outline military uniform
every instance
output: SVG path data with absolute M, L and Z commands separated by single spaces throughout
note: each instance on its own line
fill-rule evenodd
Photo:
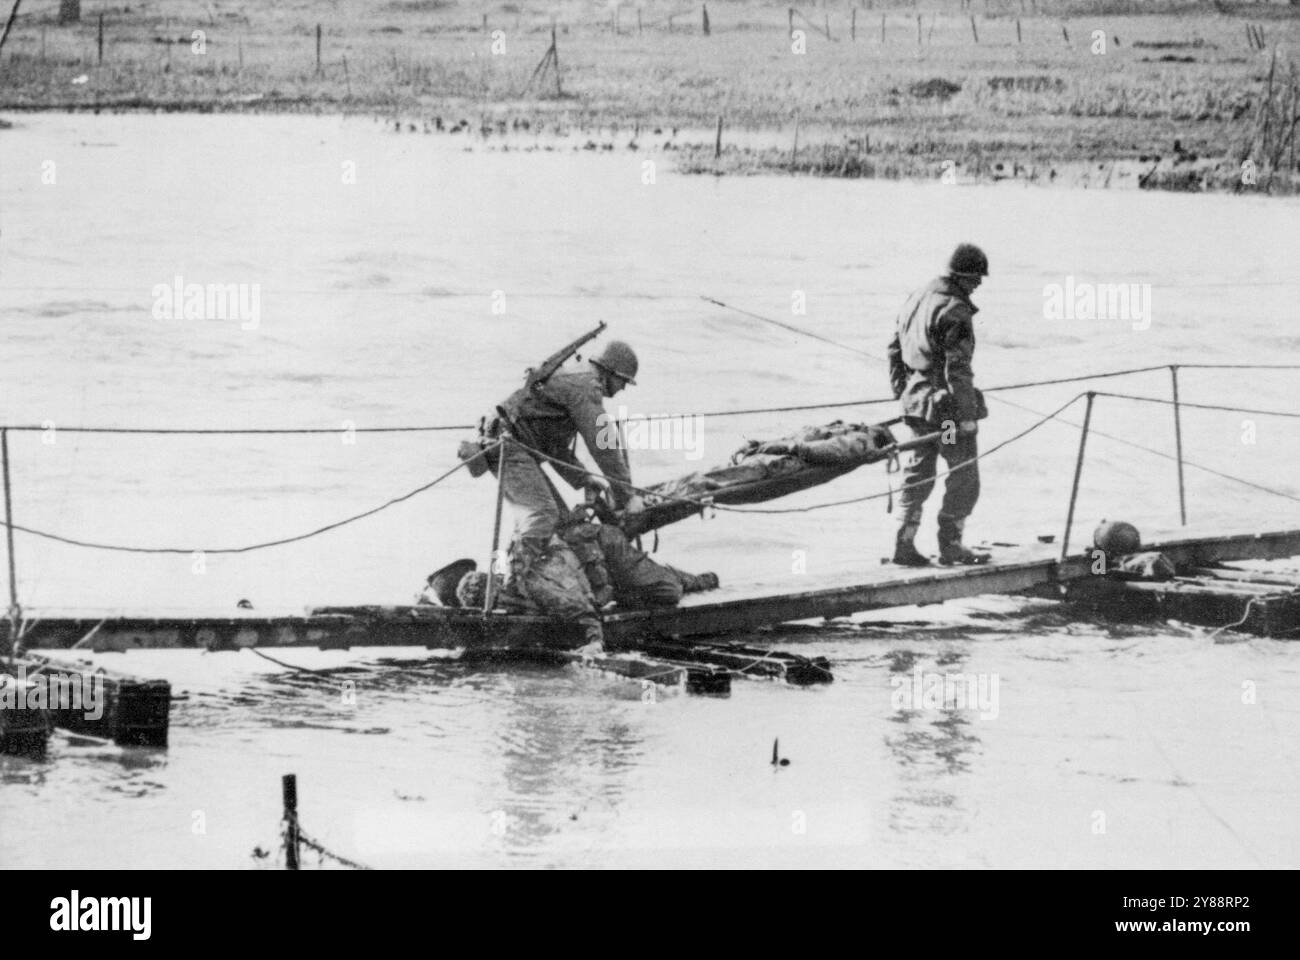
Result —
M 579 490 L 592 481 L 574 452 L 579 435 L 609 483 L 614 506 L 622 509 L 631 498 L 630 475 L 617 426 L 604 411 L 603 372 L 593 367 L 586 370 L 552 374 L 539 388 L 519 388 L 505 400 L 487 432 L 489 441 L 506 435 L 518 443 L 506 442 L 490 465 L 501 481 L 503 498 L 515 514 L 515 536 L 511 551 L 510 575 L 501 600 L 508 607 L 515 605 L 581 624 L 590 645 L 603 641 L 597 598 L 583 573 L 581 560 L 558 534 L 566 506 L 541 468 L 548 461 L 568 484 Z M 632 366 L 622 378 L 631 383 L 636 357 L 621 343 L 614 355 Z M 525 446 L 553 460 L 545 460 L 525 450 Z
M 949 471 L 938 519 L 940 551 L 960 547 L 964 522 L 973 510 L 980 492 L 976 434 L 957 431 L 959 423 L 983 419 L 988 415 L 981 392 L 974 387 L 971 364 L 975 345 L 973 318 L 978 309 L 951 276 L 943 276 L 910 296 L 897 318 L 896 333 L 888 348 L 891 383 L 895 397 L 901 401 L 902 413 L 909 428 L 919 434 L 944 430 L 944 441 L 913 449 L 904 460 L 905 486 L 901 494 L 900 539 L 910 543 L 921 520 L 924 503 L 934 488 L 937 458 L 942 457 Z
M 508 431 L 521 443 L 561 462 L 552 464 L 562 478 L 576 489 L 581 489 L 589 480 L 575 454 L 576 438 L 580 435 L 597 466 L 609 481 L 616 508 L 623 507 L 630 495 L 630 474 L 614 421 L 604 411 L 600 375 L 594 368 L 582 371 L 554 374 L 539 390 L 519 389 L 502 404 L 509 423 L 498 422 L 489 437 Z M 516 512 L 516 535 L 519 539 L 546 542 L 556 532 L 563 508 L 541 468 L 541 462 L 517 445 L 507 443 L 500 462 L 504 498 Z
M 677 606 L 684 594 L 714 589 L 719 585 L 714 574 L 693 575 L 656 561 L 633 544 L 619 527 L 609 524 L 595 524 L 579 518 L 566 525 L 561 535 L 579 559 L 598 604 L 603 605 L 611 600 L 628 607 Z

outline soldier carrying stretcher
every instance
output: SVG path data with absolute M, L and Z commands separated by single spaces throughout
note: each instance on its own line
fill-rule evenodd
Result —
M 718 586 L 714 575 L 691 576 L 658 564 L 632 546 L 615 524 L 574 523 L 562 498 L 541 469 L 546 461 L 575 489 L 586 489 L 590 500 L 607 498 L 613 514 L 606 519 L 635 518 L 645 507 L 633 488 L 624 450 L 603 427 L 608 418 L 601 402 L 635 382 L 639 362 L 632 348 L 622 341 L 611 341 L 584 371 L 560 372 L 559 368 L 580 346 L 603 330 L 605 324 L 556 353 L 528 376 L 525 385 L 511 394 L 485 423 L 481 443 L 463 445 L 462 458 L 470 461 L 471 472 L 481 457 L 500 480 L 503 497 L 517 515 L 511 550 L 511 575 L 501 599 L 507 607 L 531 609 L 583 624 L 590 648 L 602 643 L 599 609 L 612 599 L 627 604 L 677 603 L 683 592 Z M 577 436 L 581 436 L 601 474 L 587 472 L 575 455 Z M 597 593 L 586 572 L 595 574 L 598 568 L 607 569 L 612 590 Z M 489 456 L 483 451 L 502 438 L 507 441 Z M 586 545 L 581 559 L 570 544 Z M 467 578 L 471 592 L 483 581 Z

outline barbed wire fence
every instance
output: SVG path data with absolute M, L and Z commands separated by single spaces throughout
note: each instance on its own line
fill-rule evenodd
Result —
M 368 870 L 372 868 L 330 850 L 303 830 L 299 821 L 297 779 L 295 774 L 286 774 L 282 778 L 283 813 L 281 827 L 283 861 L 286 869 L 301 870 L 301 848 L 305 847 L 318 854 L 319 862 L 322 866 L 327 859 L 349 869 Z M 259 857 L 260 849 L 253 854 Z

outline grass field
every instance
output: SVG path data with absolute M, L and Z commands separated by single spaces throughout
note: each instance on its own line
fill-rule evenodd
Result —
M 0 59 L 0 109 L 304 110 L 388 115 L 432 132 L 527 131 L 629 131 L 651 147 L 654 129 L 693 131 L 678 147 L 681 169 L 712 173 L 784 170 L 846 176 L 1023 176 L 1044 181 L 1075 167 L 1137 175 L 1147 187 L 1241 189 L 1241 163 L 1250 159 L 1259 177 L 1249 188 L 1294 192 L 1298 73 L 1289 53 L 1300 36 L 1300 7 L 1282 3 L 1204 4 L 950 0 L 907 6 L 838 1 L 796 8 L 750 1 L 708 3 L 709 35 L 700 3 L 456 2 L 452 0 L 302 0 L 264 4 L 224 1 L 84 2 L 79 24 L 58 25 L 58 0 L 25 0 Z M 536 74 L 556 26 L 559 69 Z M 716 157 L 713 128 L 723 118 L 723 150 Z

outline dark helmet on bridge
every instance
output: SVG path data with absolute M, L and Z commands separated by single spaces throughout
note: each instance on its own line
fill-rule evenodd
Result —
M 949 260 L 948 267 L 949 274 L 954 276 L 977 277 L 985 277 L 989 275 L 988 260 L 984 252 L 978 247 L 972 244 L 962 243 L 957 246 Z
M 441 605 L 445 607 L 460 607 L 457 597 L 457 586 L 463 577 L 477 569 L 477 563 L 471 559 L 459 559 L 430 575 L 427 580 L 428 585 Z
M 1112 521 L 1103 519 L 1094 531 L 1094 546 L 1100 549 L 1109 557 L 1117 557 L 1135 553 L 1141 550 L 1141 538 L 1139 532 L 1132 524 L 1122 521 Z
M 616 375 L 632 385 L 636 384 L 635 378 L 639 367 L 637 356 L 630 346 L 626 342 L 614 340 L 609 342 L 598 357 L 591 358 L 590 362 L 601 370 Z

